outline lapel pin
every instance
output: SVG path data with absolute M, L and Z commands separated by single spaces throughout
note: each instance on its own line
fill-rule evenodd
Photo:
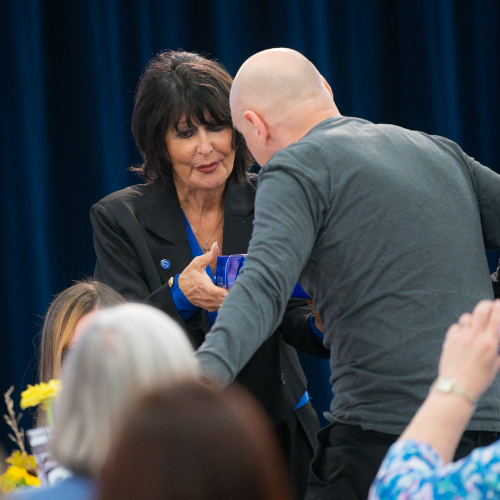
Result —
M 165 269 L 165 270 L 170 268 L 170 262 L 168 260 L 164 259 L 162 260 L 161 260 L 160 264 L 163 269 Z

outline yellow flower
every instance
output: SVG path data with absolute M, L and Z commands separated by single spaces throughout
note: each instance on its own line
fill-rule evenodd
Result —
M 33 386 L 29 385 L 27 389 L 21 393 L 21 401 L 20 405 L 22 409 L 26 409 L 27 407 L 36 406 L 40 404 L 45 405 L 45 403 L 57 397 L 62 387 L 61 381 L 52 379 L 47 383 L 42 382 Z
M 10 457 L 6 459 L 7 463 L 24 469 L 31 470 L 36 470 L 36 464 L 35 459 L 33 455 L 29 455 L 25 452 L 17 451 L 13 451 Z
M 41 483 L 39 478 L 27 472 L 24 478 L 25 481 L 27 486 L 37 487 L 40 486 Z
M 23 479 L 24 479 L 26 472 L 27 474 L 26 470 L 21 468 L 22 467 L 14 466 L 14 465 L 9 467 L 6 471 L 5 476 L 10 480 L 17 483 Z
M 0 477 L 0 491 L 5 494 L 9 493 L 16 489 L 16 485 L 6 478 L 5 474 L 1 476 Z
M 17 466 L 11 465 L 7 470 L 3 476 L 0 476 L 0 486 L 3 493 L 7 493 L 14 490 L 14 489 L 29 486 L 37 487 L 40 486 L 40 480 L 35 476 L 27 472 L 27 470 Z

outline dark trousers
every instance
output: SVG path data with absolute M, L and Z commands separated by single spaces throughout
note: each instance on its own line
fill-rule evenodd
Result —
M 290 475 L 295 499 L 300 500 L 304 499 L 308 485 L 309 466 L 316 448 L 316 435 L 320 427 L 319 421 L 317 415 L 310 402 L 295 411 L 291 412 L 288 418 L 274 429 L 279 439 L 288 467 L 288 471 Z
M 386 434 L 374 431 L 364 430 L 357 426 L 338 424 L 331 424 L 318 433 L 318 447 L 311 464 L 308 489 L 305 500 L 366 500 L 370 486 L 374 479 L 381 463 L 391 445 L 397 440 L 398 436 Z M 476 447 L 489 445 L 498 438 L 499 433 L 479 431 L 466 431 L 459 444 L 454 460 L 465 457 Z

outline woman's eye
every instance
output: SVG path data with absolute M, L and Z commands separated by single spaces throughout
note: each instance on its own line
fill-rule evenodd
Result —
M 194 131 L 192 130 L 182 130 L 178 132 L 178 137 L 183 138 L 187 138 L 191 137 L 194 133 Z
M 224 125 L 214 125 L 209 127 L 210 131 L 217 132 L 224 130 L 227 127 Z

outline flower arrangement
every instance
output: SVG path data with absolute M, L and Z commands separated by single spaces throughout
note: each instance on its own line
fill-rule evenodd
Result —
M 0 478 L 1 492 L 6 493 L 12 491 L 17 488 L 21 488 L 27 486 L 32 486 L 36 487 L 40 485 L 40 481 L 36 474 L 36 465 L 33 455 L 28 455 L 26 452 L 14 451 L 10 457 L 6 459 L 7 463 L 10 464 L 5 473 Z
M 34 456 L 27 453 L 24 444 L 24 438 L 25 434 L 23 429 L 19 429 L 19 422 L 22 416 L 22 412 L 16 416 L 14 409 L 14 405 L 11 395 L 14 389 L 12 385 L 9 390 L 4 394 L 4 398 L 7 408 L 8 415 L 4 415 L 6 422 L 13 431 L 13 435 L 9 433 L 9 438 L 16 443 L 19 449 L 14 451 L 6 460 L 9 466 L 4 474 L 0 476 L 0 492 L 7 493 L 19 488 L 29 486 L 40 486 L 40 481 L 37 475 L 37 468 Z M 20 406 L 22 410 L 33 406 L 41 405 L 41 409 L 46 412 L 49 424 L 52 425 L 52 403 L 59 393 L 62 386 L 60 380 L 51 380 L 47 383 L 41 383 L 34 386 L 28 385 L 27 389 L 21 393 L 21 401 Z

